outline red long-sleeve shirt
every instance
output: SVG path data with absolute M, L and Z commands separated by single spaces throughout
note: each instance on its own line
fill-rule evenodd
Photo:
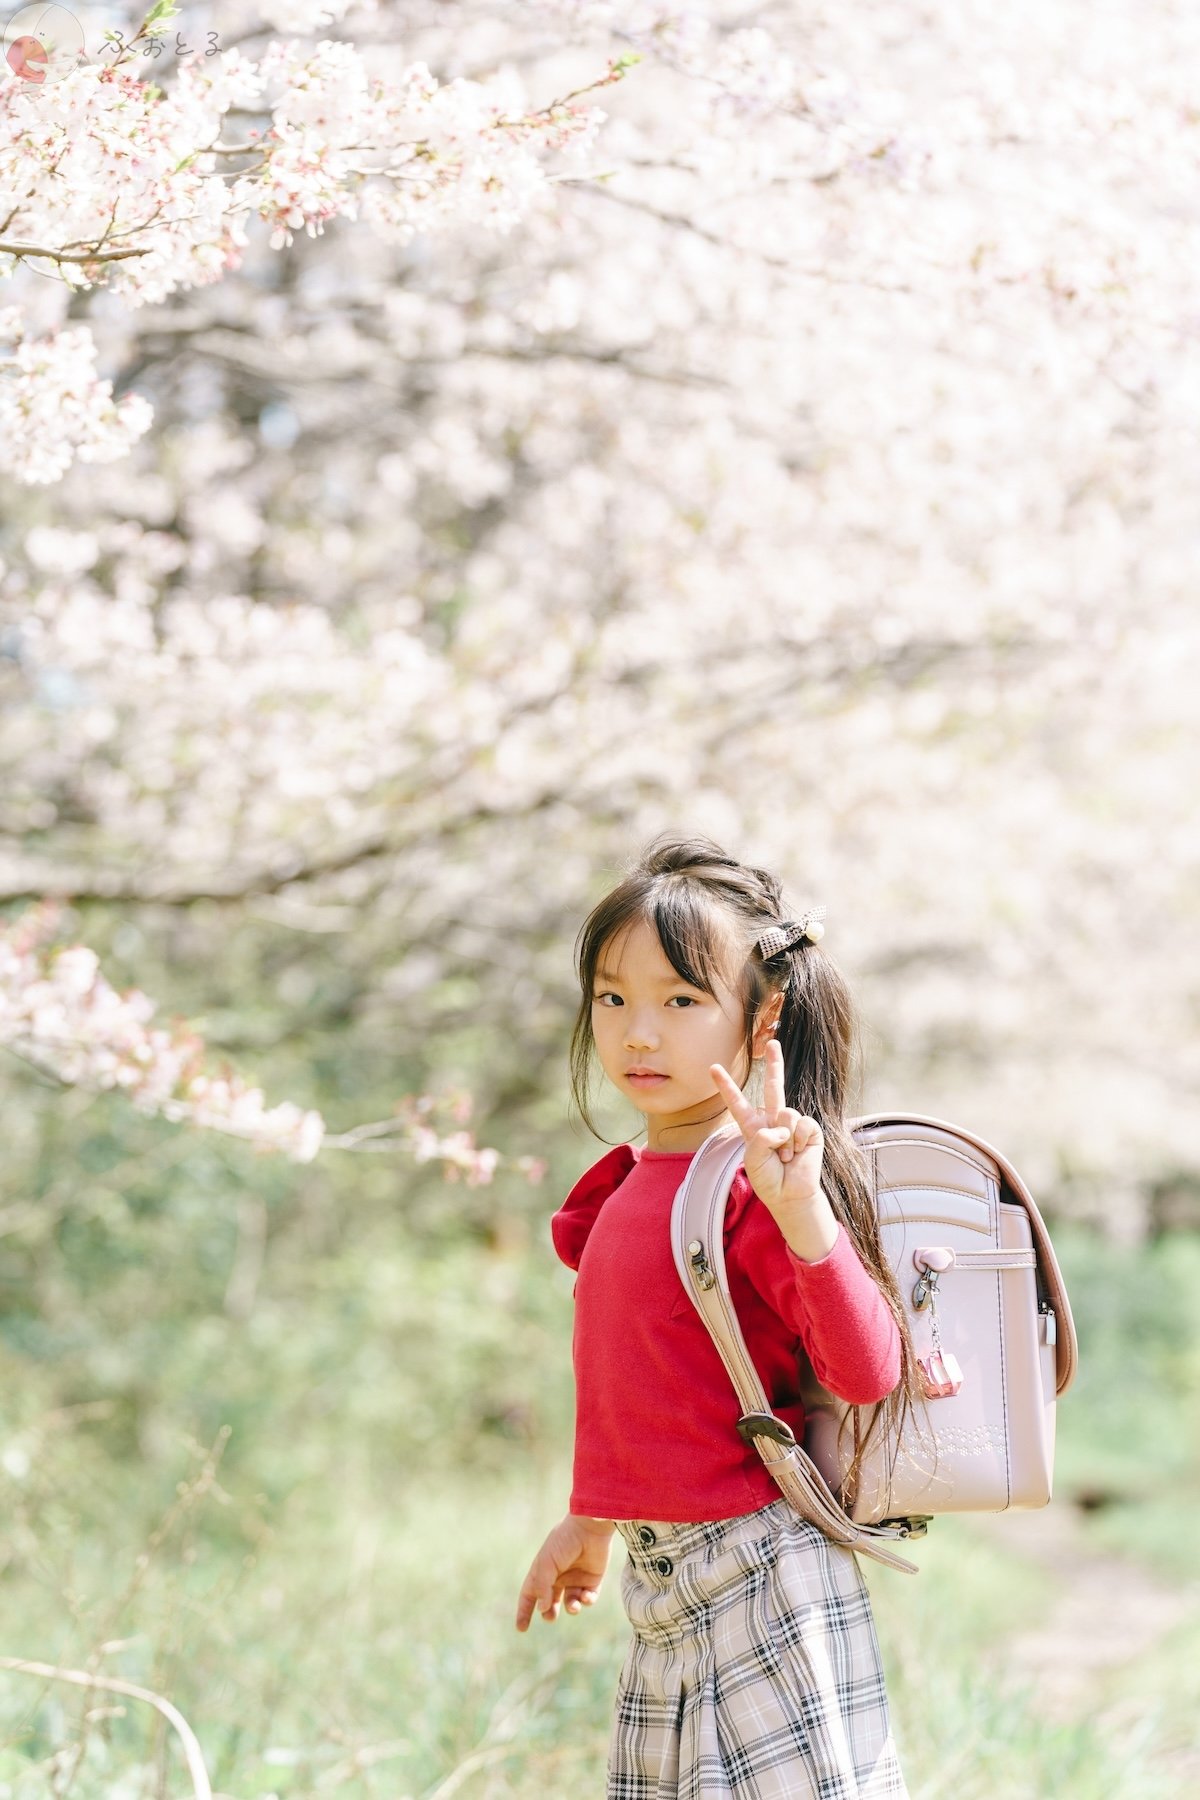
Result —
M 584 1173 L 551 1221 L 553 1243 L 562 1261 L 576 1270 L 573 1357 L 576 1386 L 576 1432 L 570 1512 L 587 1516 L 684 1521 L 724 1519 L 756 1510 L 780 1496 L 758 1453 L 735 1430 L 741 1406 L 714 1344 L 675 1268 L 670 1241 L 671 1204 L 693 1152 L 659 1152 L 619 1144 Z M 866 1404 L 890 1394 L 900 1377 L 900 1335 L 890 1309 L 840 1223 L 834 1248 L 814 1263 L 796 1256 L 739 1168 L 727 1206 L 723 1239 L 731 1293 L 748 1348 L 774 1410 L 801 1438 L 805 1411 L 799 1396 L 797 1354 L 802 1344 L 821 1383 L 847 1402 Z

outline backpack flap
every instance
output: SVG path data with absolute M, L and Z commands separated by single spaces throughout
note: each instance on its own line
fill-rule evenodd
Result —
M 1023 1183 L 1010 1183 L 992 1148 L 947 1122 L 912 1114 L 883 1114 L 850 1123 L 856 1142 L 869 1161 L 883 1251 L 896 1275 L 908 1331 L 925 1379 L 925 1400 L 907 1414 L 900 1432 L 876 1430 L 863 1459 L 855 1494 L 843 1488 L 853 1450 L 852 1428 L 872 1416 L 825 1391 L 802 1356 L 801 1392 L 806 1411 L 805 1445 L 832 1488 L 841 1495 L 855 1520 L 1043 1506 L 1051 1498 L 1056 1396 L 1076 1372 L 1074 1329 L 1056 1260 L 1044 1273 L 1041 1247 L 1049 1238 Z M 1056 1337 L 1051 1294 L 1059 1301 L 1063 1323 Z
M 1039 1292 L 1053 1318 L 1056 1337 L 1056 1393 L 1061 1396 L 1068 1389 L 1076 1376 L 1078 1359 L 1077 1340 L 1065 1284 L 1045 1223 L 1029 1189 L 1009 1159 L 976 1133 L 935 1118 L 904 1112 L 877 1112 L 848 1122 L 858 1146 L 869 1154 L 884 1143 L 899 1141 L 907 1127 L 927 1127 L 973 1146 L 994 1164 L 1002 1201 L 1021 1205 L 1028 1215 L 1035 1252 Z M 876 1169 L 876 1196 L 879 1189 Z

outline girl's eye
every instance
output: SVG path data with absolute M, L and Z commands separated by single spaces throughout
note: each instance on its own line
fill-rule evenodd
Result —
M 607 1001 L 611 1001 L 616 1006 L 623 1006 L 623 999 L 610 991 L 605 991 L 592 996 L 595 1004 L 603 1005 Z M 695 997 L 679 995 L 674 997 L 666 1004 L 671 1005 L 678 1002 L 685 1007 L 692 1007 L 700 1003 Z

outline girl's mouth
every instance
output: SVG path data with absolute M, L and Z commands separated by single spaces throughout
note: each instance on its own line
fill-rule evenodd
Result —
M 670 1078 L 664 1074 L 653 1072 L 642 1072 L 634 1071 L 627 1074 L 627 1079 L 636 1086 L 652 1087 Z

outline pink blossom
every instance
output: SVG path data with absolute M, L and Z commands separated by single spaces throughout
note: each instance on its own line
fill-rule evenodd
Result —
M 370 77 L 360 53 L 346 43 L 275 40 L 256 64 L 237 50 L 182 63 L 168 93 L 138 80 L 127 64 L 84 68 L 33 94 L 16 82 L 0 83 L 0 190 L 20 196 L 5 220 L 5 241 L 21 249 L 0 254 L 0 276 L 23 258 L 78 289 L 103 283 L 135 306 L 162 301 L 179 289 L 215 283 L 241 263 L 251 217 L 265 220 L 273 249 L 290 245 L 298 229 L 317 237 L 331 218 L 358 219 L 395 240 L 462 225 L 505 234 L 550 199 L 543 159 L 556 151 L 578 158 L 594 140 L 604 113 L 574 102 L 512 112 L 479 83 L 459 79 L 442 87 L 420 61 L 392 81 Z M 0 363 L 0 467 L 25 483 L 55 482 L 76 458 L 95 461 L 123 456 L 151 422 L 147 401 L 133 394 L 111 404 L 111 385 L 96 377 L 91 334 L 79 326 L 51 340 L 21 341 Z M 268 125 L 225 154 L 219 140 L 229 107 L 263 107 Z M 308 9 L 307 22 L 346 10 L 335 1 Z M 19 336 L 19 325 L 8 308 L 0 335 Z
M 100 973 L 98 955 L 84 944 L 56 948 L 50 943 L 61 908 L 55 903 L 42 903 L 0 931 L 0 1040 L 67 1084 L 85 1088 L 122 1090 L 137 1110 L 247 1138 L 261 1149 L 281 1150 L 296 1162 L 313 1160 L 326 1131 L 320 1114 L 288 1103 L 267 1110 L 261 1092 L 230 1071 L 218 1078 L 202 1071 L 203 1039 L 184 1025 L 151 1028 L 156 1005 L 138 988 L 117 993 Z

